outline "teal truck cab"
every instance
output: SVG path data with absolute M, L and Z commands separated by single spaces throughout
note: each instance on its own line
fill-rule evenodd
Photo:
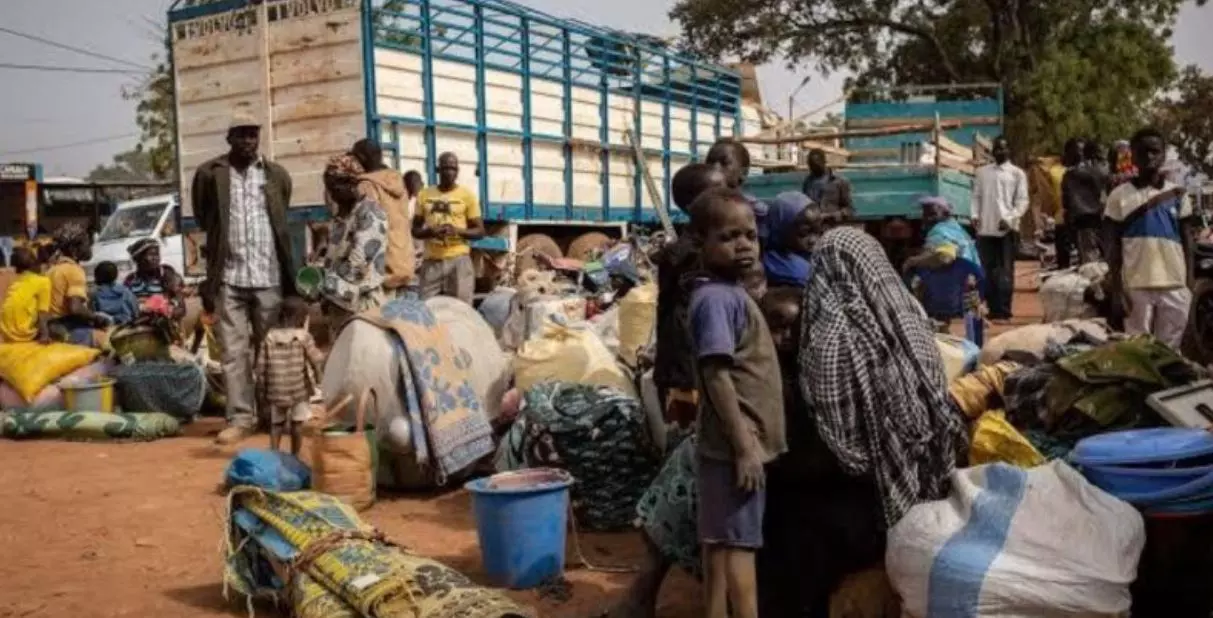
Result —
M 918 198 L 928 195 L 946 197 L 960 218 L 969 218 L 973 173 L 986 161 L 991 140 L 1001 133 L 1003 120 L 1001 92 L 996 85 L 981 84 L 972 86 L 920 87 L 905 92 L 905 99 L 877 101 L 852 100 L 845 103 L 844 123 L 830 152 L 846 161 L 835 164 L 832 171 L 851 182 L 855 215 L 868 231 L 885 242 L 886 247 L 911 243 L 917 238 Z M 769 198 L 785 191 L 800 191 L 808 172 L 801 169 L 751 177 L 746 188 L 757 197 Z M 931 93 L 960 90 L 977 97 L 948 100 Z M 801 136 L 778 140 L 792 144 L 805 138 Z M 827 136 L 817 135 L 812 138 L 819 143 Z

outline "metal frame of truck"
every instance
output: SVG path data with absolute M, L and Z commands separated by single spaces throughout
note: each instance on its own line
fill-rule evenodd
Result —
M 246 102 L 271 129 L 262 133 L 271 157 L 292 171 L 298 196 L 290 220 L 312 222 L 328 218 L 318 193 L 320 154 L 338 154 L 358 137 L 378 137 L 396 170 L 417 169 L 433 185 L 438 153 L 455 149 L 466 164 L 461 180 L 478 194 L 491 236 L 475 244 L 477 248 L 513 252 L 521 232 L 538 230 L 565 237 L 593 229 L 623 235 L 630 224 L 651 225 L 659 221 L 657 206 L 670 208 L 669 179 L 679 166 L 699 158 L 718 137 L 740 134 L 744 123 L 758 123 L 757 112 L 743 114 L 740 77 L 729 69 L 693 61 L 647 39 L 555 17 L 505 0 L 227 0 L 186 7 L 178 0 L 168 12 L 178 103 L 178 149 L 184 193 L 197 163 L 223 151 L 215 103 L 225 98 Z M 297 112 L 308 106 L 326 109 L 337 128 L 328 135 L 293 133 L 291 127 L 316 122 Z M 353 71 L 361 81 L 361 108 L 342 92 L 325 93 L 326 83 L 353 86 Z M 237 88 L 222 80 L 244 78 L 256 68 L 262 72 L 259 94 L 252 92 L 253 80 Z M 645 168 L 654 175 L 662 204 L 653 204 L 645 186 Z M 638 136 L 645 165 L 637 165 L 631 141 Z M 224 61 L 245 67 L 224 72 Z M 313 100 L 297 91 L 311 86 Z

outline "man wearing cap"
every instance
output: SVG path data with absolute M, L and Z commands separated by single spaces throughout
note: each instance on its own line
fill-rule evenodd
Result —
M 259 155 L 260 124 L 253 117 L 238 113 L 230 122 L 227 135 L 230 152 L 199 165 L 192 183 L 192 205 L 197 221 L 206 234 L 207 277 L 200 290 L 205 310 L 218 318 L 217 337 L 222 351 L 228 427 L 215 440 L 220 444 L 234 444 L 250 436 L 256 430 L 257 420 L 251 356 L 271 319 L 277 314 L 284 295 L 293 294 L 293 273 L 287 216 L 293 181 L 285 169 Z

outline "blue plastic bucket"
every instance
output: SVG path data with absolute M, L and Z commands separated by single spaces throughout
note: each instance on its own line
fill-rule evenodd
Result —
M 473 505 L 483 565 L 486 573 L 494 585 L 515 589 L 532 588 L 563 573 L 569 502 L 569 487 L 574 480 L 570 474 L 560 469 L 538 468 L 497 474 L 490 477 L 469 481 L 464 487 L 473 494 Z

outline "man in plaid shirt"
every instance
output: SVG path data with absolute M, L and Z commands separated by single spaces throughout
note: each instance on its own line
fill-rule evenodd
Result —
M 260 125 L 253 117 L 237 114 L 230 123 L 227 136 L 230 152 L 200 165 L 192 181 L 192 207 L 201 228 L 206 232 L 207 278 L 200 290 L 206 312 L 218 315 L 217 337 L 221 348 L 227 404 L 228 427 L 217 437 L 218 444 L 235 444 L 255 432 L 257 422 L 255 389 L 252 377 L 252 357 L 267 327 L 277 317 L 283 297 L 294 293 L 290 240 L 285 219 L 293 186 L 287 170 L 259 155 Z

